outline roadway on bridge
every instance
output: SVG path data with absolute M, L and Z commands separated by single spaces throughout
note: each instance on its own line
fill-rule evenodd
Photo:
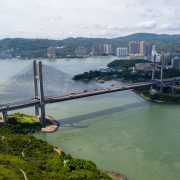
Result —
M 153 80 L 155 81 L 145 82 L 135 83 L 131 84 L 127 84 L 119 86 L 114 86 L 103 88 L 98 89 L 86 90 L 79 92 L 74 92 L 62 95 L 53 96 L 47 97 L 44 98 L 44 104 L 52 103 L 70 100 L 80 98 L 97 95 L 121 91 L 138 88 L 141 87 L 151 86 L 155 85 L 160 84 L 160 80 Z M 0 112 L 7 111 L 9 111 L 34 106 L 40 105 L 40 100 L 35 98 L 29 100 L 18 102 L 6 104 L 1 104 L 0 107 Z M 180 81 L 180 77 L 176 77 L 172 78 L 164 79 L 163 82 L 166 83 L 178 82 Z
M 58 102 L 69 100 L 80 98 L 97 95 L 114 92 L 127 90 L 129 89 L 133 89 L 141 87 L 150 86 L 158 84 L 158 82 L 152 81 L 150 82 L 145 82 L 129 84 L 118 86 L 113 86 L 105 88 L 96 89 L 85 91 L 78 92 L 74 92 L 62 95 L 47 97 L 44 98 L 44 102 L 45 104 L 49 103 L 53 103 Z M 0 112 L 7 111 L 15 110 L 18 109 L 23 108 L 40 105 L 40 100 L 38 99 L 32 99 L 28 100 L 14 103 L 4 104 L 0 105 Z

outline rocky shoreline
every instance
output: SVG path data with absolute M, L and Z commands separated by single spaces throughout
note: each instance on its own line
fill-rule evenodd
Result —
M 59 126 L 59 122 L 58 122 L 55 120 L 50 116 L 46 115 L 45 118 L 53 124 L 48 125 L 44 128 L 40 128 L 42 129 L 38 131 L 35 132 L 37 132 L 52 133 L 58 130 Z M 30 115 L 29 116 L 36 121 L 38 120 L 36 119 L 34 114 Z
M 153 100 L 149 98 L 144 96 L 141 91 L 133 90 L 131 91 L 134 91 L 140 94 L 141 97 L 152 102 L 160 103 L 169 104 L 180 104 L 180 103 L 174 102 L 168 102 L 157 100 Z

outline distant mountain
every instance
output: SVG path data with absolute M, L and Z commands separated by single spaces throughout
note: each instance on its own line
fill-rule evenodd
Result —
M 153 38 L 151 39 L 156 38 L 160 39 L 164 38 L 169 39 L 173 38 L 172 39 L 176 38 L 180 38 L 180 34 L 178 35 L 173 35 L 163 34 L 157 35 L 159 34 L 145 33 L 136 33 L 134 34 L 122 37 L 113 38 L 113 40 L 118 40 L 133 39 L 148 39 Z
M 115 55 L 116 53 L 116 48 L 119 47 L 128 47 L 129 45 L 129 41 L 141 41 L 152 42 L 154 46 L 155 44 L 156 46 L 158 51 L 171 52 L 180 52 L 180 35 L 176 35 L 160 34 L 162 35 L 147 33 L 137 33 L 123 37 L 119 37 L 111 39 L 101 38 L 86 38 L 82 37 L 74 38 L 70 37 L 62 40 L 38 39 L 34 39 L 12 38 L 8 38 L 0 40 L 0 53 L 1 53 L 6 50 L 12 48 L 14 51 L 14 55 L 20 55 L 24 58 L 29 57 L 27 58 L 47 57 L 47 48 L 51 46 L 60 47 L 66 44 L 66 48 L 57 52 L 57 55 L 62 57 L 66 57 L 66 55 L 76 56 L 75 55 L 75 49 L 81 46 L 85 47 L 89 54 L 92 50 L 92 45 L 96 45 L 99 47 L 100 44 L 105 44 L 107 43 L 112 44 L 112 51 Z

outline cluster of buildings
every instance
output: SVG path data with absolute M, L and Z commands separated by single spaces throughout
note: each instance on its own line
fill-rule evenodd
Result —
M 92 51 L 91 54 L 94 55 L 100 54 L 98 55 L 107 54 L 113 53 L 112 52 L 112 45 L 110 44 L 103 44 L 98 47 L 97 45 L 93 45 L 92 47 Z M 87 52 L 86 48 L 82 47 L 80 47 L 76 49 L 75 52 L 76 56 L 87 56 Z
M 153 46 L 152 43 L 146 43 L 145 41 L 139 42 L 134 41 L 130 41 L 129 44 L 129 55 L 132 56 L 151 56 L 152 54 L 152 50 Z
M 12 50 L 7 50 L 2 53 L 0 53 L 0 58 L 4 59 L 5 58 L 12 58 L 13 56 L 13 50 L 11 49 Z
M 75 52 L 76 56 L 86 56 L 87 54 L 87 52 L 86 48 L 82 47 L 80 47 L 76 49 Z
M 153 47 L 152 43 L 146 43 L 145 41 L 139 42 L 134 41 L 130 41 L 129 44 L 129 54 L 128 52 L 128 48 L 126 47 L 121 47 L 117 48 L 117 56 L 128 56 L 126 55 L 133 56 L 152 56 L 152 53 Z
M 174 69 L 179 69 L 180 71 L 180 53 L 166 53 L 164 54 L 165 58 L 165 63 L 164 61 L 165 66 L 170 67 Z
M 52 47 L 47 48 L 47 55 L 49 58 L 53 58 L 56 57 L 56 47 L 50 46 Z
M 135 67 L 130 67 L 129 70 L 132 69 L 134 73 L 136 71 L 134 70 L 143 71 L 152 71 L 153 67 L 153 63 L 137 63 L 136 62 Z M 158 67 L 159 65 L 159 63 L 156 63 L 155 66 L 155 71 L 160 71 L 160 68 Z
M 60 47 L 56 47 L 50 46 L 52 47 L 47 48 L 47 56 L 50 58 L 55 58 L 56 56 L 56 51 L 63 49 L 64 49 L 65 46 Z
M 100 54 L 101 55 L 105 53 L 108 54 L 112 53 L 112 45 L 110 44 L 103 44 L 99 46 L 99 53 L 98 50 L 97 45 L 93 45 L 92 48 L 92 53 L 90 54 Z

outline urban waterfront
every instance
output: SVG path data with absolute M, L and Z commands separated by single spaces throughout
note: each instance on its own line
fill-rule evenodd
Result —
M 180 162 L 179 154 L 180 144 L 179 140 L 180 126 L 179 118 L 180 114 L 179 109 L 179 105 L 159 104 L 150 102 L 143 99 L 136 92 L 128 91 L 119 92 L 102 95 L 69 101 L 46 105 L 46 113 L 60 122 L 60 127 L 58 131 L 50 134 L 36 133 L 35 136 L 44 140 L 54 145 L 59 147 L 74 157 L 89 159 L 95 162 L 99 169 L 115 171 L 125 174 L 131 180 L 152 180 L 156 179 L 160 180 L 169 179 L 174 180 L 180 176 L 179 170 Z M 45 64 L 50 65 L 73 75 L 82 73 L 86 71 L 105 68 L 108 63 L 116 59 L 116 57 L 106 58 L 73 59 L 69 62 L 64 59 L 52 60 L 41 60 Z M 31 60 L 1 60 L 0 74 L 1 78 L 0 82 L 2 83 L 17 72 L 27 65 L 31 63 Z M 131 103 L 131 108 L 124 108 L 124 110 L 114 113 L 111 112 L 111 108 L 122 107 Z M 21 110 L 21 112 L 28 114 L 34 113 L 33 108 Z M 109 81 L 104 83 L 111 85 L 113 81 Z M 101 114 L 102 110 L 106 110 L 107 114 Z M 114 82 L 113 83 L 122 84 L 125 82 Z M 96 117 L 93 112 L 98 112 Z

